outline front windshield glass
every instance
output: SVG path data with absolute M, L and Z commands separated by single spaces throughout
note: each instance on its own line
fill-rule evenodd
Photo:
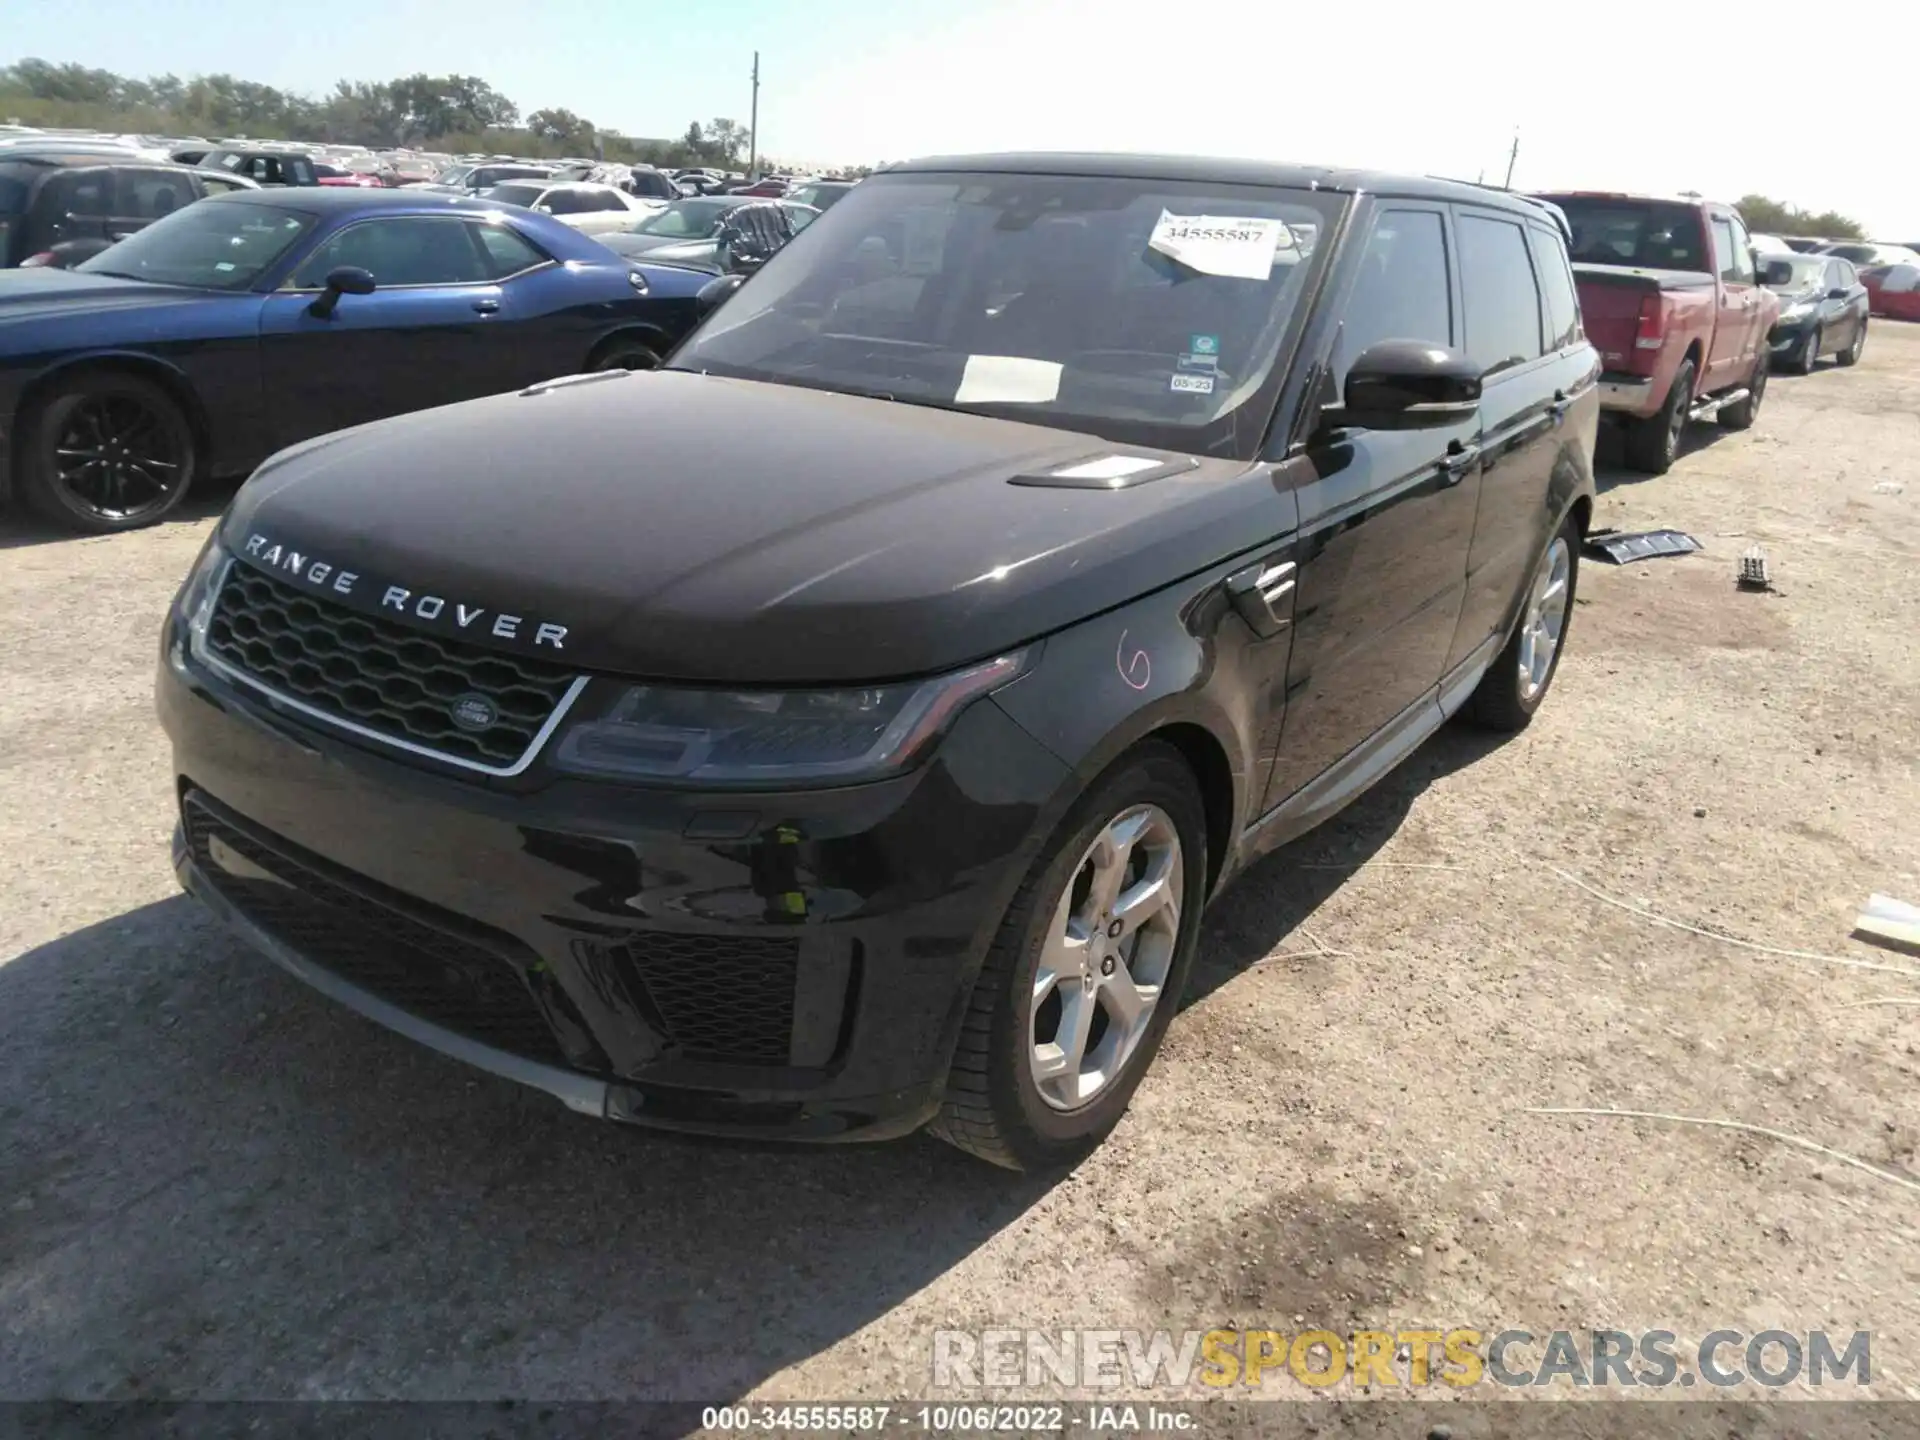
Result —
M 446 185 L 456 185 L 464 183 L 467 176 L 470 172 L 471 167 L 457 165 L 448 167 L 439 173 L 434 183 Z
M 173 285 L 226 290 L 245 290 L 315 223 L 311 215 L 262 204 L 209 200 L 182 208 L 150 224 L 75 268 L 81 271 Z
M 735 204 L 723 201 L 682 200 L 670 203 L 665 209 L 653 214 L 634 228 L 634 233 L 681 239 L 708 238 L 716 232 L 721 219 Z
M 857 187 L 812 223 L 680 349 L 673 368 L 804 385 L 1087 430 L 1117 440 L 1204 453 L 1242 449 L 1249 434 L 1263 431 L 1279 383 L 1275 362 L 1305 309 L 1341 197 L 1280 188 L 1100 177 L 898 173 Z

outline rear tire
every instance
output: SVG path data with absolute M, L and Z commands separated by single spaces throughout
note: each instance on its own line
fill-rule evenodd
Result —
M 1152 741 L 1126 756 L 1089 788 L 1059 825 L 1008 909 L 974 986 L 932 1134 L 981 1158 L 1014 1171 L 1052 1170 L 1075 1163 L 1097 1147 L 1120 1121 L 1180 1002 L 1196 946 L 1207 873 L 1205 813 L 1192 770 L 1175 749 Z M 1145 907 L 1157 875 L 1161 897 L 1150 912 Z M 1130 912 L 1106 896 L 1136 897 Z M 1151 991 L 1146 1015 L 1133 1009 Z
M 660 357 L 654 349 L 640 341 L 614 340 L 591 357 L 586 368 L 589 373 L 615 370 L 646 371 L 656 369 L 660 363 Z
M 1544 700 L 1564 651 L 1576 600 L 1581 536 L 1578 520 L 1570 513 L 1536 566 L 1512 634 L 1462 710 L 1462 717 L 1483 728 L 1514 733 L 1526 727 Z M 1551 646 L 1543 658 L 1541 646 Z
M 1691 360 L 1684 360 L 1676 373 L 1664 404 L 1655 415 L 1627 422 L 1624 439 L 1625 458 L 1631 467 L 1646 474 L 1659 475 L 1668 473 L 1677 457 L 1693 398 L 1695 368 Z
M 1764 397 L 1769 371 L 1769 356 L 1763 349 L 1756 359 L 1755 367 L 1747 383 L 1749 393 L 1746 399 L 1722 409 L 1717 418 L 1724 429 L 1735 431 L 1746 430 L 1753 425 Z
M 173 397 L 157 383 L 123 371 L 97 368 L 61 381 L 35 405 L 23 428 L 27 440 L 20 486 L 29 505 L 51 523 L 87 534 L 115 534 L 155 524 L 178 506 L 190 489 L 199 460 L 193 428 Z

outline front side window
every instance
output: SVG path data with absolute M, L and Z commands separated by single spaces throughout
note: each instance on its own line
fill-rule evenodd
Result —
M 596 198 L 589 194 L 568 190 L 554 190 L 547 193 L 540 202 L 548 212 L 556 216 L 564 216 L 584 213 L 598 208 Z
M 1724 283 L 1738 279 L 1735 255 L 1735 244 L 1731 222 L 1723 217 L 1714 217 L 1711 221 L 1711 233 L 1714 252 L 1714 272 Z
M 896 172 L 861 186 L 808 226 L 805 242 L 785 249 L 681 349 L 674 365 L 681 368 L 996 414 L 1168 449 L 1245 454 L 1263 437 L 1280 381 L 1276 363 L 1326 259 L 1319 241 L 1345 204 L 1343 197 L 1279 188 L 1114 177 Z
M 1735 283 L 1753 284 L 1756 277 L 1753 261 L 1750 237 L 1743 223 L 1737 215 L 1727 220 L 1732 246 L 1731 254 L 1732 274 L 1723 277 Z
M 1455 344 L 1445 231 L 1441 213 L 1431 210 L 1387 210 L 1378 215 L 1368 239 L 1343 317 L 1333 374 L 1336 386 L 1342 385 L 1354 360 L 1370 346 L 1388 339 L 1422 340 L 1449 347 Z
M 1528 362 L 1544 354 L 1540 295 L 1521 224 L 1466 213 L 1458 218 L 1467 354 L 1490 375 Z
M 288 285 L 295 290 L 323 289 L 327 273 L 338 267 L 349 266 L 368 270 L 378 287 L 462 285 L 484 283 L 490 278 L 484 254 L 471 232 L 474 227 L 453 217 L 409 216 L 364 221 L 352 224 L 323 241 L 298 268 Z
M 313 226 L 315 217 L 302 212 L 240 201 L 213 200 L 187 206 L 149 225 L 75 268 L 83 271 L 167 284 L 227 290 L 245 290 Z

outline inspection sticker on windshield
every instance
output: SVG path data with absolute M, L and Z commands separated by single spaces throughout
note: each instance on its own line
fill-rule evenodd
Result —
M 1271 274 L 1279 250 L 1293 248 L 1293 236 L 1283 222 L 1271 218 L 1218 216 L 1177 216 L 1163 210 L 1148 241 L 1148 247 L 1202 274 L 1264 280 Z

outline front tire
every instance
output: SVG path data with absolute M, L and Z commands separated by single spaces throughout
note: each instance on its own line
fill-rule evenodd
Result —
M 116 533 L 154 524 L 179 505 L 189 490 L 198 460 L 193 429 L 177 403 L 160 385 L 141 377 L 114 370 L 94 370 L 63 381 L 38 403 L 28 425 L 22 490 L 30 505 L 50 522 L 88 534 Z
M 1867 319 L 1863 316 L 1858 320 L 1854 334 L 1847 347 L 1836 355 L 1837 364 L 1843 367 L 1850 367 L 1856 365 L 1862 356 L 1867 336 Z
M 658 353 L 646 344 L 636 341 L 615 340 L 591 357 L 586 368 L 589 373 L 615 370 L 648 371 L 658 368 L 660 361 Z
M 1512 635 L 1463 709 L 1463 717 L 1486 729 L 1515 733 L 1528 725 L 1546 696 L 1564 649 L 1576 597 L 1581 536 L 1578 521 L 1570 514 L 1547 548 L 1536 569 Z
M 1645 474 L 1660 475 L 1668 473 L 1677 457 L 1693 398 L 1695 368 L 1691 360 L 1684 360 L 1675 375 L 1667 397 L 1660 410 L 1651 416 L 1629 422 L 1626 428 L 1624 450 L 1629 465 Z
M 1802 346 L 1796 351 L 1792 364 L 1793 372 L 1800 375 L 1810 375 L 1815 370 L 1822 343 L 1821 329 L 1817 325 L 1809 328 Z
M 1051 1170 L 1073 1164 L 1096 1148 L 1116 1126 L 1155 1055 L 1179 1002 L 1195 952 L 1207 871 L 1205 815 L 1192 770 L 1173 748 L 1151 741 L 1131 753 L 1090 787 L 1059 826 L 1008 910 L 974 987 L 933 1134 L 981 1158 L 1014 1171 Z

